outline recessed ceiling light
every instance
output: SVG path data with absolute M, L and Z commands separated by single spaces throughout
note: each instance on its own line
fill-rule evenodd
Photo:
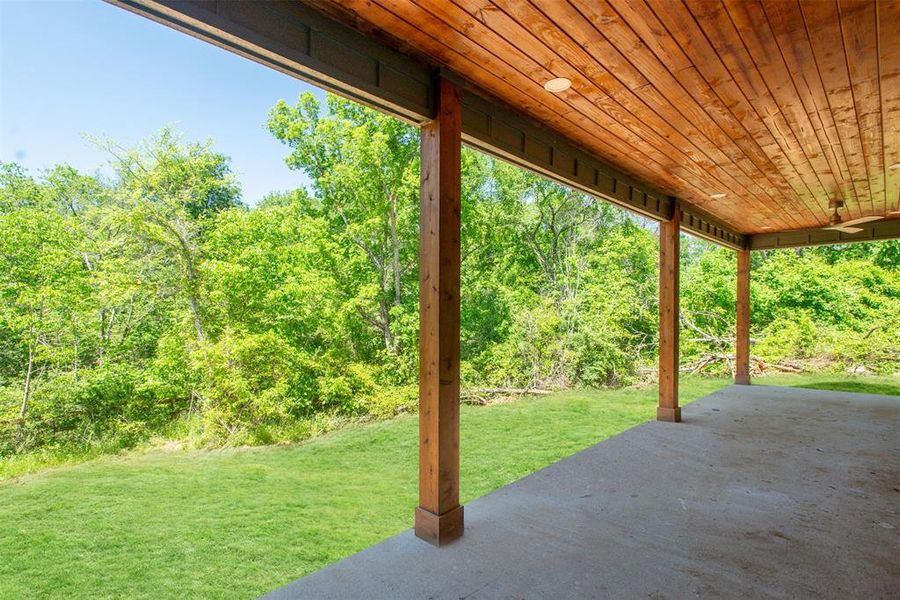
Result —
M 715 199 L 721 199 L 726 197 L 726 193 L 714 193 L 710 195 L 710 198 Z
M 891 170 L 895 170 L 900 169 L 900 163 L 895 163 L 887 167 Z
M 569 89 L 572 84 L 571 80 L 564 78 L 555 78 L 548 81 L 544 85 L 544 89 L 549 92 L 554 93 L 560 93 Z
M 761 226 L 761 229 L 764 230 L 771 230 L 772 228 L 772 227 L 767 225 L 765 226 Z

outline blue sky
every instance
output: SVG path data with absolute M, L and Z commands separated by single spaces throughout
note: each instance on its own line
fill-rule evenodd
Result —
M 131 145 L 170 124 L 190 140 L 214 139 L 214 149 L 230 157 L 232 166 L 242 186 L 245 201 L 252 205 L 269 191 L 290 189 L 309 184 L 303 173 L 287 169 L 283 159 L 289 150 L 264 129 L 267 113 L 279 98 L 293 102 L 302 91 L 322 92 L 307 84 L 103 2 L 87 0 L 55 1 L 0 0 L 0 160 L 18 162 L 34 173 L 59 163 L 68 163 L 81 170 L 107 172 L 107 157 L 81 135 L 108 136 L 120 144 Z

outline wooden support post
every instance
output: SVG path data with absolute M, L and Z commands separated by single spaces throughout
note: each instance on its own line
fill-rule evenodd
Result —
M 735 384 L 750 385 L 750 345 L 749 338 L 750 316 L 750 249 L 742 249 L 737 251 L 737 258 L 736 339 L 735 343 L 736 355 Z
M 659 265 L 660 271 L 659 278 L 659 405 L 656 418 L 661 421 L 681 422 L 681 413 L 678 401 L 679 355 L 679 268 L 681 211 L 676 201 L 671 219 L 661 223 L 659 229 Z
M 460 261 L 461 114 L 458 88 L 448 81 L 440 79 L 437 116 L 421 128 L 421 187 L 420 210 L 420 340 L 419 431 L 420 453 L 419 476 L 419 505 L 415 513 L 415 532 L 417 536 L 439 546 L 463 534 L 463 507 L 459 505 Z

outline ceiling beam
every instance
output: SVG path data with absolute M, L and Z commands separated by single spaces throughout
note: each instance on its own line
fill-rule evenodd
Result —
M 762 250 L 820 245 L 832 245 L 895 239 L 900 239 L 900 219 L 880 221 L 857 226 L 864 230 L 853 235 L 832 230 L 818 229 L 797 230 L 748 236 L 750 250 Z
M 437 74 L 456 81 L 461 87 L 463 141 L 471 147 L 647 217 L 663 222 L 671 219 L 675 199 L 632 178 L 560 136 L 468 84 L 464 79 L 403 53 L 300 2 L 244 2 L 233 0 L 107 0 L 108 2 L 218 46 L 339 95 L 418 125 L 434 118 Z M 746 237 L 726 227 L 711 216 L 681 201 L 683 230 L 727 247 L 740 248 L 747 243 Z

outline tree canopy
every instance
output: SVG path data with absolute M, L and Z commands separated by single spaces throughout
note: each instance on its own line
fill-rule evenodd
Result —
M 387 416 L 415 408 L 418 322 L 418 130 L 332 95 L 323 106 L 309 94 L 292 104 L 277 102 L 267 119 L 270 132 L 286 145 L 286 163 L 310 176 L 311 188 L 272 193 L 255 207 L 244 206 L 228 160 L 207 143 L 188 142 L 166 129 L 132 149 L 97 140 L 109 154 L 112 177 L 80 173 L 64 164 L 34 176 L 13 163 L 0 167 L 0 455 L 100 445 L 122 448 L 176 423 L 190 422 L 202 444 L 266 443 L 303 437 L 320 416 Z M 656 356 L 657 296 L 657 225 L 580 193 L 467 149 L 463 153 L 462 375 L 464 386 L 567 387 L 621 386 L 651 378 Z M 865 367 L 891 373 L 900 367 L 900 246 L 896 241 L 861 245 L 754 253 L 752 293 L 754 355 L 765 361 L 806 360 L 823 368 Z M 735 256 L 731 251 L 685 237 L 682 259 L 683 363 L 693 364 L 710 354 L 732 353 L 735 305 Z

